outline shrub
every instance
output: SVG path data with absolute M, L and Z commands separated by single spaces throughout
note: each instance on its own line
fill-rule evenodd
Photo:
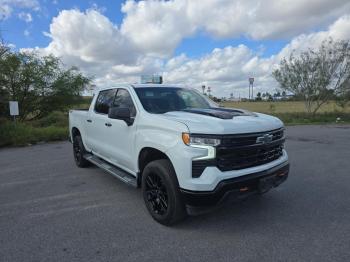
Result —
M 318 113 L 314 115 L 304 112 L 297 112 L 293 113 L 279 113 L 273 114 L 277 117 L 281 119 L 284 123 L 288 125 L 301 124 L 321 124 L 330 123 L 328 124 L 335 123 L 350 123 L 350 115 L 349 113 L 339 112 L 330 112 Z
M 55 111 L 40 119 L 33 122 L 32 125 L 36 127 L 45 127 L 54 126 L 59 127 L 68 126 L 68 112 L 64 113 L 64 112 Z
M 40 128 L 36 127 L 23 123 L 17 123 L 15 124 L 11 122 L 6 122 L 1 124 L 0 129 L 0 147 L 5 146 L 21 146 L 40 142 L 45 141 L 53 141 L 64 140 L 68 138 L 68 129 L 66 125 L 62 127 L 52 126 L 44 127 Z

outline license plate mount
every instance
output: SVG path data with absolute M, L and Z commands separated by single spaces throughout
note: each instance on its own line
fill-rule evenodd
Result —
M 274 187 L 275 181 L 276 180 L 275 176 L 269 176 L 267 177 L 266 177 L 259 179 L 258 185 L 258 189 L 260 193 L 265 193 L 269 191 L 270 189 Z

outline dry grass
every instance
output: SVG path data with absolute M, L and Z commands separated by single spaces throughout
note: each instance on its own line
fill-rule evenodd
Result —
M 225 102 L 221 104 L 227 107 L 240 108 L 256 112 L 267 113 L 298 113 L 305 112 L 305 107 L 303 101 L 289 101 L 271 102 L 265 101 L 263 102 Z M 345 110 L 338 106 L 336 104 L 334 101 L 330 101 L 330 102 L 322 106 L 318 112 L 319 113 L 342 112 L 346 113 L 350 113 L 350 107 L 347 107 Z

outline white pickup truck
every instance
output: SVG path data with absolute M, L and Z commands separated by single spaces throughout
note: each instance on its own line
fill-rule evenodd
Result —
M 71 110 L 69 114 L 69 126 L 75 161 L 78 167 L 85 167 L 93 163 L 133 187 L 141 187 L 146 207 L 154 219 L 160 223 L 170 225 L 182 219 L 188 214 L 198 213 L 216 206 L 228 198 L 241 198 L 254 193 L 265 193 L 270 189 L 279 185 L 286 180 L 289 172 L 288 156 L 284 148 L 284 125 L 278 118 L 258 113 L 237 109 L 222 108 L 194 89 L 162 84 L 125 84 L 103 89 L 95 94 L 88 111 L 78 110 Z

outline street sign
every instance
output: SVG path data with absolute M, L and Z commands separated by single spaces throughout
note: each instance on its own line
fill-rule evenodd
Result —
M 252 85 L 254 82 L 254 78 L 252 77 L 249 78 L 249 83 Z
M 10 115 L 13 116 L 18 116 L 19 114 L 19 112 L 18 101 L 9 101 Z

